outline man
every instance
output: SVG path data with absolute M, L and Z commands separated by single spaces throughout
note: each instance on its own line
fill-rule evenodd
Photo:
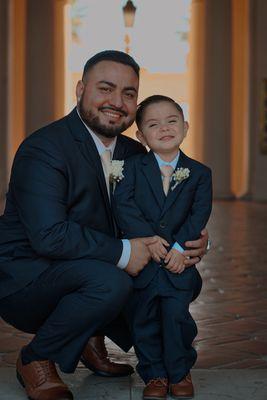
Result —
M 0 218 L 0 315 L 9 323 L 22 331 L 36 333 L 30 344 L 22 349 L 17 362 L 17 377 L 32 400 L 54 400 L 73 399 L 72 394 L 57 374 L 55 363 L 65 372 L 73 372 L 80 360 L 91 370 L 107 376 L 123 376 L 133 373 L 132 366 L 110 363 L 102 339 L 93 335 L 105 334 L 126 351 L 131 347 L 131 339 L 125 323 L 120 314 L 131 292 L 132 285 L 130 276 L 136 276 L 148 262 L 150 257 L 147 245 L 154 239 L 148 238 L 139 238 L 128 241 L 119 239 L 112 213 L 112 193 L 109 189 L 107 166 L 110 158 L 121 160 L 146 150 L 140 143 L 121 135 L 134 121 L 136 111 L 139 79 L 139 67 L 129 55 L 115 51 L 106 51 L 97 54 L 86 62 L 82 80 L 77 83 L 77 108 L 64 118 L 41 129 L 26 139 L 19 148 L 14 161 L 4 215 Z M 204 232 L 203 237 L 188 246 L 196 248 L 185 253 L 191 258 L 186 265 L 193 265 L 205 252 L 208 234 Z

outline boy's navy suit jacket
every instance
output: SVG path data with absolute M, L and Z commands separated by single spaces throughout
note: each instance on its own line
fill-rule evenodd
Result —
M 202 164 L 188 157 L 181 151 L 176 168 L 188 168 L 190 172 L 189 177 L 177 185 L 173 191 L 171 188 L 175 182 L 171 181 L 170 188 L 167 196 L 164 194 L 160 169 L 152 151 L 146 154 L 137 155 L 126 161 L 123 173 L 125 177 L 117 185 L 115 192 L 116 219 L 124 237 L 131 238 L 159 235 L 168 241 L 171 247 L 177 241 L 184 249 L 186 240 L 195 240 L 199 238 L 201 230 L 206 226 L 212 207 L 212 187 L 211 170 Z M 174 286 L 181 289 L 194 289 L 197 285 L 199 293 L 201 286 L 201 278 L 195 266 L 185 269 L 181 275 L 169 272 L 165 269 L 168 276 Z M 145 288 L 155 275 L 160 265 L 152 260 L 133 281 L 136 288 Z
M 0 299 L 21 289 L 38 277 L 43 271 L 55 262 L 86 258 L 107 262 L 116 265 L 120 258 L 122 250 L 121 240 L 116 239 L 117 234 L 100 158 L 93 140 L 91 136 L 74 109 L 69 115 L 39 130 L 27 138 L 21 145 L 14 160 L 4 214 L 0 218 Z M 121 134 L 117 139 L 113 159 L 123 159 L 145 151 L 144 147 L 138 142 Z

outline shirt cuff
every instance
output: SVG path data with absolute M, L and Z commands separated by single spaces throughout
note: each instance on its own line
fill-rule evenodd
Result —
M 173 246 L 171 247 L 177 250 L 181 253 L 183 254 L 185 250 L 180 246 L 178 242 L 175 242 Z
M 130 259 L 131 251 L 131 245 L 129 240 L 125 239 L 122 240 L 123 248 L 122 253 L 118 263 L 117 266 L 122 269 L 125 269 Z

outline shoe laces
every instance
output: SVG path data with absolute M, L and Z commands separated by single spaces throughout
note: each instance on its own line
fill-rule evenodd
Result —
M 166 387 L 168 386 L 168 383 L 167 378 L 163 378 L 157 377 L 159 378 L 154 378 L 149 381 L 148 384 L 148 385 L 153 384 L 154 386 L 161 387 L 163 386 Z
M 36 362 L 36 367 L 37 373 L 40 378 L 42 381 L 46 381 L 47 379 L 48 378 L 54 375 L 58 375 L 56 369 L 54 365 L 51 361 L 47 360 L 42 360 L 44 361 L 40 361 Z

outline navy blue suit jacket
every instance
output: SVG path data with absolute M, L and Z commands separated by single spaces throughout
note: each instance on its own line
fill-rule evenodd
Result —
M 4 214 L 0 218 L 0 299 L 17 291 L 32 281 L 56 260 L 67 260 L 85 258 L 100 260 L 117 265 L 122 252 L 122 242 L 116 238 L 117 235 L 100 158 L 93 140 L 74 109 L 69 115 L 39 130 L 27 138 L 20 146 L 14 160 Z M 145 148 L 138 142 L 120 134 L 117 140 L 113 158 L 121 160 L 133 155 L 146 152 Z
M 190 176 L 177 185 L 174 190 L 170 189 L 167 196 L 164 194 L 160 169 L 152 151 L 147 154 L 133 157 L 125 163 L 124 178 L 117 186 L 115 193 L 116 214 L 117 222 L 123 233 L 124 237 L 130 238 L 159 235 L 168 241 L 171 247 L 177 241 L 184 249 L 186 240 L 198 240 L 201 231 L 206 225 L 211 212 L 212 202 L 212 189 L 211 170 L 204 165 L 188 157 L 181 151 L 177 167 L 190 169 Z M 182 274 L 176 274 L 166 271 L 173 285 L 178 288 L 185 289 L 192 289 L 197 286 L 199 292 L 201 287 L 201 279 L 197 270 L 194 266 L 185 269 Z M 153 278 L 159 268 L 159 264 L 152 260 L 134 280 L 135 287 L 144 288 Z M 174 181 L 170 186 L 174 186 Z

